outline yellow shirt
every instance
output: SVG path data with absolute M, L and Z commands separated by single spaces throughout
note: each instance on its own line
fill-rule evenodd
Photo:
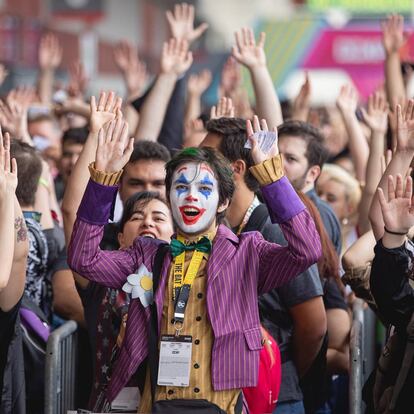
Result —
M 192 361 L 190 373 L 190 387 L 157 386 L 155 400 L 178 399 L 205 399 L 217 405 L 228 413 L 233 414 L 241 390 L 237 389 L 221 391 L 213 391 L 211 377 L 211 354 L 214 338 L 212 328 L 206 312 L 206 275 L 205 270 L 209 254 L 205 254 L 193 283 L 185 313 L 184 325 L 181 335 L 192 335 Z M 173 286 L 173 264 L 169 271 L 168 285 L 166 290 L 163 308 L 161 327 L 161 334 L 175 335 L 175 328 L 171 322 L 174 317 Z M 151 413 L 151 390 L 149 372 L 147 369 L 145 386 L 138 413 Z M 187 271 L 193 252 L 186 252 L 185 259 L 185 272 Z

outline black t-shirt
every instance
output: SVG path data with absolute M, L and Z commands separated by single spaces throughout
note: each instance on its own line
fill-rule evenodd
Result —
M 4 312 L 0 307 L 0 390 L 4 389 L 3 388 L 3 379 L 4 371 L 7 361 L 9 346 L 14 336 L 15 332 L 15 327 L 21 303 L 21 299 L 10 311 Z
M 342 294 L 337 283 L 333 280 L 325 280 L 323 288 L 324 292 L 323 299 L 324 305 L 326 310 L 333 309 L 342 309 L 346 311 L 349 309 Z
M 259 297 L 259 308 L 261 323 L 276 340 L 280 349 L 282 358 L 282 379 L 279 397 L 279 402 L 294 401 L 302 401 L 302 393 L 299 384 L 299 377 L 291 355 L 292 337 L 294 327 L 294 323 L 290 315 L 289 308 L 293 307 L 308 300 L 321 296 L 323 294 L 318 271 L 315 264 L 284 285 L 265 294 Z M 268 211 L 265 205 L 261 203 L 253 212 L 243 232 L 252 231 L 260 231 L 265 240 L 283 245 L 287 244 L 279 225 L 271 223 Z

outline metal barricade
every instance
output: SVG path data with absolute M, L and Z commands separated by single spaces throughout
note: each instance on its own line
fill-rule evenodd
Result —
M 364 301 L 360 299 L 355 299 L 353 306 L 353 319 L 351 331 L 350 346 L 350 367 L 349 390 L 349 410 L 350 414 L 362 414 L 362 389 L 364 381 Z
M 73 321 L 68 321 L 51 333 L 47 342 L 45 371 L 45 414 L 66 414 L 68 409 L 75 409 L 75 389 L 77 358 L 77 334 L 76 336 L 77 324 Z

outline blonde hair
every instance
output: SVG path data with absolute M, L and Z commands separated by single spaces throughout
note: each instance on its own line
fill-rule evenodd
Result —
M 345 195 L 346 199 L 350 206 L 352 210 L 352 214 L 356 214 L 358 206 L 361 199 L 362 191 L 359 182 L 343 168 L 337 165 L 333 164 L 324 164 L 321 175 L 327 177 L 328 179 L 344 185 L 345 189 Z

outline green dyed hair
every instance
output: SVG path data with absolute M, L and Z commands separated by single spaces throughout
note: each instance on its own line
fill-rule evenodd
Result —
M 175 171 L 183 164 L 193 162 L 198 164 L 205 163 L 211 168 L 218 183 L 219 199 L 219 205 L 223 205 L 228 201 L 230 202 L 234 192 L 234 185 L 232 169 L 228 160 L 218 152 L 211 148 L 206 147 L 202 148 L 188 147 L 175 154 L 173 158 L 168 162 L 166 164 L 166 176 L 165 180 L 167 199 L 170 200 L 170 191 L 172 183 L 172 178 Z M 217 223 L 220 223 L 224 217 L 225 212 L 217 213 Z

